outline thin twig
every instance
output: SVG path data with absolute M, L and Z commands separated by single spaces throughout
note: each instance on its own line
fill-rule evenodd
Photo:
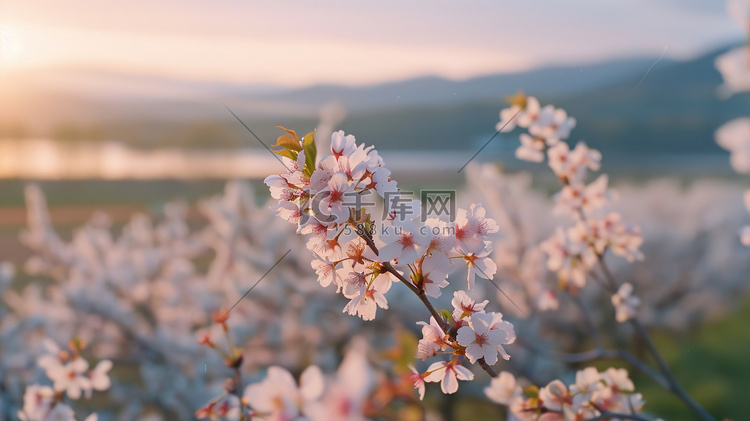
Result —
M 493 377 L 497 377 L 497 372 L 485 361 L 484 357 L 478 360 L 479 365 L 489 374 Z
M 575 353 L 568 353 L 552 351 L 536 346 L 518 337 L 517 341 L 520 345 L 543 357 L 559 361 L 568 364 L 577 364 L 599 360 L 623 360 L 652 379 L 663 387 L 668 388 L 669 384 L 665 378 L 660 373 L 638 358 L 625 350 L 598 348 L 587 351 Z
M 640 415 L 636 414 L 631 414 L 617 413 L 605 411 L 600 411 L 600 415 L 590 418 L 589 418 L 584 421 L 597 421 L 604 420 L 619 419 L 639 421 L 652 421 L 652 419 L 645 416 Z
M 670 391 L 683 401 L 699 418 L 705 421 L 715 421 L 716 419 L 696 401 L 691 397 L 679 383 L 653 341 L 644 325 L 635 317 L 629 320 L 630 324 L 634 327 L 636 332 L 643 340 L 665 379 L 667 383 L 666 389 Z M 603 257 L 598 254 L 598 259 L 599 265 L 610 287 L 613 292 L 617 290 L 617 284 Z
M 603 349 L 603 344 L 600 333 L 596 326 L 589 310 L 583 302 L 580 297 L 569 294 L 570 297 L 576 304 L 580 309 L 587 327 L 598 349 Z
M 431 314 L 440 325 L 444 332 L 450 334 L 455 341 L 455 333 L 451 334 L 449 331 L 449 324 L 443 318 L 427 297 L 424 289 L 419 288 L 407 279 L 392 266 L 390 262 L 384 262 L 383 265 L 389 273 L 393 275 L 411 290 L 422 302 Z M 358 233 L 365 241 L 370 249 L 378 256 L 379 252 L 373 240 L 365 230 L 359 230 Z M 497 372 L 482 359 L 478 361 L 483 370 L 493 378 L 497 376 Z

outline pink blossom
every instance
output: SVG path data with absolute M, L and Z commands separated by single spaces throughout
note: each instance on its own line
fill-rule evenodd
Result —
M 510 357 L 501 345 L 512 344 L 515 340 L 515 334 L 512 324 L 502 320 L 502 314 L 498 313 L 473 313 L 469 319 L 468 326 L 464 326 L 459 329 L 456 337 L 459 344 L 466 347 L 466 355 L 471 362 L 475 363 L 478 359 L 483 358 L 488 364 L 493 365 L 497 362 L 498 351 L 504 359 L 508 360 Z
M 469 381 L 474 379 L 474 374 L 466 368 L 458 364 L 455 359 L 450 362 L 446 362 L 442 361 L 433 363 L 428 369 L 427 374 L 424 380 L 427 382 L 441 382 L 441 389 L 444 394 L 452 394 L 458 391 L 458 380 Z
M 422 360 L 429 358 L 436 355 L 436 353 L 442 349 L 446 349 L 450 344 L 445 341 L 446 334 L 443 329 L 434 317 L 430 317 L 430 324 L 423 322 L 418 322 L 417 324 L 422 326 L 422 337 L 418 343 L 417 352 L 415 357 Z
M 489 302 L 487 299 L 479 303 L 469 297 L 465 290 L 454 291 L 454 296 L 451 303 L 454 308 L 453 313 L 453 319 L 456 321 L 469 318 L 472 314 L 484 312 L 484 308 Z
M 633 287 L 631 283 L 625 283 L 621 285 L 616 293 L 612 295 L 611 299 L 612 303 L 616 310 L 616 320 L 621 323 L 633 318 L 636 314 L 636 310 L 640 303 L 640 299 L 637 297 L 632 295 Z
M 544 150 L 546 149 L 546 145 L 544 139 L 531 136 L 525 133 L 519 135 L 521 145 L 516 149 L 515 154 L 516 158 L 524 161 L 535 162 L 543 162 L 545 157 Z
M 522 389 L 517 383 L 516 378 L 510 373 L 506 371 L 501 371 L 497 377 L 493 378 L 489 386 L 484 389 L 485 395 L 492 401 L 504 405 L 511 405 L 515 400 L 522 399 Z
M 346 204 L 348 199 L 347 195 L 353 191 L 346 175 L 341 172 L 336 172 L 327 183 L 327 187 L 318 193 L 323 196 L 318 205 L 316 217 L 323 223 L 334 223 L 341 224 L 347 222 L 350 216 L 350 209 Z
M 408 367 L 411 371 L 413 373 L 407 377 L 414 384 L 414 388 L 418 390 L 420 400 L 423 400 L 425 393 L 425 382 L 424 375 L 419 373 L 414 366 L 410 364 Z
M 39 359 L 39 366 L 45 369 L 46 376 L 54 383 L 53 387 L 56 392 L 65 392 L 72 399 L 79 399 L 85 390 L 89 394 L 92 387 L 90 379 L 85 375 L 89 365 L 84 359 L 79 357 L 67 363 L 62 364 L 56 356 L 47 356 Z
M 246 387 L 243 399 L 247 401 L 253 410 L 262 414 L 264 419 L 282 421 L 298 419 L 304 412 L 306 407 L 317 401 L 323 393 L 324 381 L 322 373 L 318 367 L 310 366 L 301 374 L 299 387 L 290 373 L 282 367 L 273 366 L 268 369 L 266 378 L 261 382 L 252 384 Z

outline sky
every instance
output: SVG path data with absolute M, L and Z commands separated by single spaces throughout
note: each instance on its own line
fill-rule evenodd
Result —
M 8 77 L 23 72 L 60 69 L 81 69 L 199 81 L 302 86 L 319 83 L 366 84 L 430 75 L 461 79 L 483 74 L 518 71 L 547 65 L 594 63 L 618 58 L 645 57 L 689 58 L 743 38 L 742 30 L 728 16 L 723 2 L 715 0 L 652 0 L 480 1 L 446 2 L 421 0 L 339 1 L 159 0 L 0 0 L 0 76 Z

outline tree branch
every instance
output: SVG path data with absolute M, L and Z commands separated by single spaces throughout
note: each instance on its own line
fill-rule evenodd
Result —
M 708 421 L 716 421 L 716 419 L 688 394 L 685 390 L 679 383 L 651 338 L 646 328 L 637 318 L 633 317 L 629 321 L 637 333 L 643 340 L 654 359 L 667 384 L 665 388 L 670 391 L 683 401 L 701 420 Z M 598 255 L 598 263 L 613 293 L 617 291 L 617 284 L 602 255 Z
M 450 334 L 448 322 L 444 320 L 441 314 L 432 304 L 426 295 L 424 289 L 419 288 L 395 269 L 390 262 L 384 262 L 383 265 L 389 273 L 393 275 L 411 290 L 422 302 L 431 314 L 440 325 L 444 332 Z M 373 240 L 365 230 L 357 230 L 358 235 L 364 239 L 370 249 L 378 256 L 379 252 Z M 494 378 L 497 374 L 494 369 L 485 362 L 483 358 L 479 360 L 479 364 L 485 372 Z M 455 333 L 450 336 L 455 340 Z
M 533 352 L 546 358 L 555 360 L 569 364 L 577 364 L 599 360 L 623 360 L 643 373 L 651 378 L 663 387 L 669 388 L 669 384 L 665 378 L 660 373 L 638 358 L 625 350 L 597 348 L 592 350 L 576 353 L 567 353 L 551 351 L 538 347 L 519 337 L 517 340 L 520 345 L 529 349 Z

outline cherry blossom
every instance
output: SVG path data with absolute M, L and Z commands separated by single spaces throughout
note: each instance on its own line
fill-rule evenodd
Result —
M 353 191 L 346 174 L 340 172 L 336 172 L 327 183 L 327 187 L 319 192 L 322 196 L 317 209 L 316 217 L 323 223 L 330 223 L 332 222 L 340 224 L 348 220 L 350 215 L 350 209 L 347 205 L 349 199 L 348 194 Z
M 555 411 L 562 411 L 564 406 L 565 405 L 572 405 L 572 397 L 568 390 L 566 385 L 561 380 L 554 380 L 539 390 L 539 398 L 543 401 L 546 408 Z
M 597 171 L 600 167 L 601 155 L 597 150 L 588 148 L 584 142 L 579 142 L 573 150 L 570 150 L 568 144 L 564 142 L 561 142 L 548 149 L 548 163 L 551 168 L 564 184 L 573 184 L 581 181 L 585 176 L 587 170 Z
M 89 365 L 83 358 L 78 358 L 66 363 L 62 363 L 53 356 L 48 356 L 40 359 L 39 363 L 40 367 L 44 368 L 46 374 L 54 383 L 54 390 L 60 392 L 64 392 L 72 399 L 79 399 L 83 392 L 89 393 L 92 387 L 90 379 L 85 375 L 88 369 Z
M 720 88 L 720 92 L 726 96 L 730 96 L 737 93 L 750 90 L 750 64 L 749 51 L 747 46 L 743 46 L 732 49 L 716 58 L 715 63 L 717 70 L 721 73 L 724 83 Z
M 504 349 L 502 345 L 512 344 L 515 340 L 515 333 L 513 327 L 510 323 L 503 321 L 501 313 L 475 313 L 470 316 L 467 326 L 464 326 L 459 329 L 456 337 L 459 344 L 466 347 L 465 353 L 470 362 L 475 363 L 478 359 L 483 358 L 488 364 L 493 365 L 497 362 L 498 351 L 505 360 L 511 359 Z
M 453 319 L 457 321 L 469 318 L 475 313 L 483 313 L 485 307 L 489 302 L 489 300 L 485 300 L 479 303 L 469 297 L 465 291 L 461 290 L 455 292 L 451 303 L 454 308 L 452 315 L 453 315 Z
M 613 201 L 615 195 L 607 189 L 608 176 L 604 174 L 588 185 L 578 184 L 569 184 L 564 186 L 560 193 L 555 195 L 556 205 L 555 211 L 560 214 L 565 215 L 569 215 L 578 218 L 581 211 L 586 215 L 590 215 L 595 211 L 600 209 Z
M 534 137 L 523 132 L 519 137 L 521 144 L 516 150 L 515 153 L 516 158 L 526 161 L 539 163 L 544 161 L 545 156 L 544 151 L 546 147 L 545 140 L 539 137 Z
M 417 349 L 416 358 L 423 360 L 435 356 L 437 352 L 450 346 L 450 343 L 446 339 L 446 334 L 441 326 L 434 317 L 431 317 L 429 324 L 422 322 L 418 322 L 417 324 L 422 326 L 422 339 L 419 340 Z
M 576 126 L 576 121 L 574 117 L 569 117 L 564 109 L 556 108 L 551 105 L 547 105 L 539 112 L 539 118 L 533 124 L 529 126 L 529 132 L 534 136 L 545 139 L 547 145 L 552 146 L 560 141 L 569 137 L 571 130 Z
M 73 409 L 66 405 L 61 403 L 57 403 L 47 415 L 44 419 L 44 421 L 75 421 L 74 413 Z
M 513 131 L 518 123 L 518 117 L 522 111 L 522 108 L 518 105 L 514 104 L 507 108 L 501 110 L 499 115 L 500 121 L 496 125 L 496 131 L 507 132 Z
M 467 253 L 479 253 L 488 247 L 487 243 L 491 235 L 497 233 L 499 229 L 495 221 L 486 217 L 486 212 L 482 205 L 474 203 L 470 206 L 469 210 L 461 209 L 458 210 L 455 222 L 455 227 L 456 247 Z
M 476 253 L 471 252 L 467 253 L 462 248 L 457 250 L 457 257 L 463 258 L 466 263 L 468 268 L 467 273 L 467 287 L 470 291 L 475 283 L 475 279 L 477 275 L 485 279 L 493 279 L 494 276 L 497 270 L 497 266 L 491 258 L 492 250 L 492 242 L 485 242 L 484 249 Z
M 527 96 L 525 99 L 525 106 L 522 112 L 517 116 L 516 120 L 517 126 L 524 128 L 528 128 L 538 120 L 540 115 L 541 110 L 541 106 L 539 102 L 535 97 L 531 96 Z
M 425 294 L 436 299 L 442 295 L 442 288 L 448 287 L 449 283 L 446 279 L 448 275 L 447 272 L 438 267 L 440 265 L 436 258 L 425 258 L 425 259 L 415 261 L 415 266 L 417 285 L 424 289 Z
M 616 310 L 616 320 L 622 323 L 634 317 L 636 313 L 636 310 L 640 303 L 640 299 L 637 297 L 632 295 L 633 291 L 633 286 L 629 283 L 623 283 L 619 288 L 616 293 L 612 295 L 611 301 Z
M 577 372 L 575 378 L 575 383 L 570 386 L 570 391 L 585 400 L 590 400 L 593 393 L 595 393 L 600 387 L 600 376 L 596 368 L 592 367 L 588 367 Z
M 336 266 L 331 262 L 324 260 L 316 259 L 311 261 L 311 265 L 314 270 L 318 276 L 318 281 L 322 287 L 326 287 L 333 283 L 334 285 L 341 286 L 341 281 L 340 277 L 337 272 Z
M 413 384 L 414 388 L 418 390 L 420 400 L 423 400 L 425 393 L 425 379 L 424 375 L 419 373 L 414 366 L 410 364 L 408 367 L 412 374 L 407 377 Z
M 222 418 L 223 419 L 234 419 L 239 418 L 241 407 L 240 398 L 233 394 L 228 394 L 222 396 L 219 398 L 198 409 L 195 414 L 195 417 L 199 419 L 205 418 L 216 419 Z
M 386 244 L 380 248 L 378 257 L 381 262 L 388 262 L 398 258 L 398 265 L 403 266 L 412 263 L 419 258 L 424 242 L 419 230 L 416 229 L 412 223 L 408 223 L 401 227 L 391 227 L 393 231 L 385 231 L 388 233 L 392 232 L 394 235 L 386 235 L 379 237 Z
M 591 366 L 577 372 L 575 384 L 567 385 L 557 378 L 541 388 L 532 387 L 522 390 L 512 373 L 502 372 L 485 390 L 485 394 L 493 401 L 507 406 L 510 413 L 521 420 L 532 420 L 555 421 L 590 419 L 602 415 L 602 411 L 606 411 L 613 415 L 610 419 L 619 419 L 617 415 L 633 415 L 641 412 L 644 402 L 640 393 L 634 393 L 633 385 L 628 376 L 627 370 L 610 368 L 601 373 Z
M 501 371 L 497 377 L 493 378 L 489 386 L 484 389 L 485 395 L 494 402 L 504 405 L 511 405 L 514 400 L 522 399 L 522 388 L 517 383 L 515 376 L 507 371 Z
M 716 142 L 723 148 L 731 152 L 730 162 L 734 170 L 741 173 L 750 173 L 750 116 L 743 118 L 738 118 L 730 121 L 721 126 L 715 133 Z
M 364 274 L 356 272 L 352 272 L 345 282 L 343 292 L 345 296 L 351 300 L 342 311 L 352 315 L 356 315 L 367 321 L 374 319 L 378 307 L 388 310 L 388 302 L 384 295 L 389 290 L 391 285 L 391 281 L 389 275 L 377 275 L 372 282 L 368 282 Z
M 18 415 L 21 420 L 26 421 L 34 421 L 44 419 L 50 411 L 55 401 L 55 394 L 52 388 L 47 386 L 31 385 L 26 388 L 23 399 L 23 408 Z
M 322 396 L 324 388 L 324 381 L 322 373 L 318 367 L 310 366 L 301 374 L 299 387 L 289 371 L 277 366 L 273 366 L 268 369 L 267 376 L 263 381 L 249 385 L 245 390 L 243 398 L 262 418 L 272 420 L 294 420 L 299 418 L 307 406 L 315 402 Z
M 643 240 L 640 228 L 636 225 L 623 223 L 621 214 L 614 212 L 609 212 L 604 220 L 598 221 L 597 229 L 603 233 L 601 237 L 607 240 L 606 246 L 614 254 L 623 257 L 630 262 L 643 259 L 643 255 L 640 250 Z M 600 254 L 604 252 L 600 249 Z
M 745 226 L 740 229 L 739 233 L 740 239 L 742 244 L 746 246 L 750 246 L 750 226 Z
M 750 226 L 746 226 L 741 228 L 739 232 L 740 239 L 743 245 L 750 246 Z M 743 199 L 746 210 L 750 210 L 750 190 L 746 190 L 743 196 Z
M 474 374 L 466 368 L 458 364 L 456 359 L 447 362 L 442 361 L 433 363 L 428 369 L 427 374 L 424 380 L 427 382 L 441 382 L 441 389 L 444 394 L 452 394 L 458 392 L 458 380 L 469 381 L 474 380 Z
M 353 348 L 347 351 L 336 373 L 335 377 L 328 382 L 322 397 L 307 404 L 304 409 L 304 414 L 313 421 L 365 421 L 364 408 L 367 402 L 367 398 L 372 389 L 374 380 L 374 371 L 367 362 L 365 351 L 360 343 L 355 343 Z
M 547 266 L 548 269 L 558 274 L 560 281 L 566 284 L 570 282 L 579 287 L 583 287 L 586 282 L 586 275 L 590 269 L 592 264 L 591 254 L 587 253 L 584 259 L 584 253 L 587 249 L 585 244 L 570 240 L 563 229 L 558 227 L 553 236 L 540 244 L 540 248 L 548 255 Z

